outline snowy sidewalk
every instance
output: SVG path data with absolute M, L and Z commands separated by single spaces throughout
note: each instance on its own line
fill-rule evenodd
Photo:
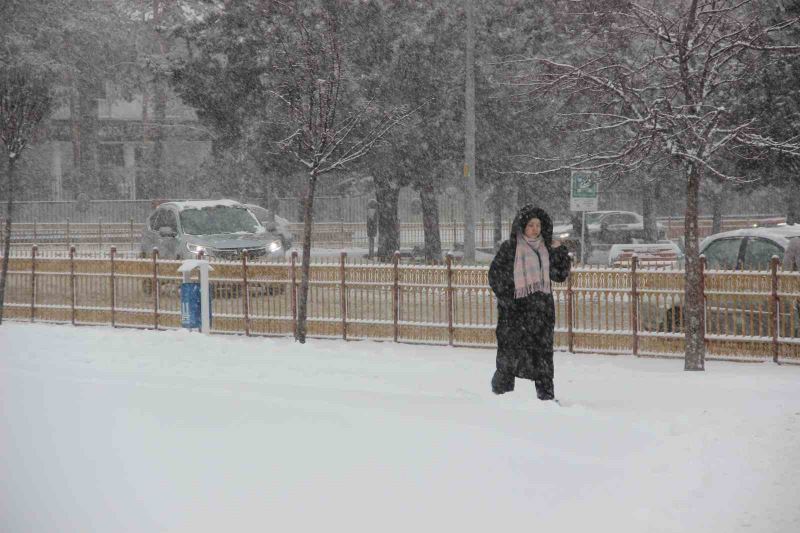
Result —
M 518 380 L 516 392 L 497 397 L 489 391 L 494 351 L 381 343 L 311 340 L 304 346 L 289 340 L 83 327 L 5 323 L 0 328 L 0 524 L 3 533 L 54 532 L 438 531 L 659 532 L 738 532 L 779 533 L 800 531 L 800 510 L 796 498 L 800 468 L 800 367 L 710 361 L 704 373 L 683 373 L 681 361 L 557 353 L 555 390 L 563 405 L 538 402 L 531 383 Z

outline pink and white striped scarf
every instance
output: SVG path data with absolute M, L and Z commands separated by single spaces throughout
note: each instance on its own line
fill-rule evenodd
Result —
M 522 298 L 535 292 L 551 293 L 549 273 L 549 254 L 543 239 L 539 237 L 534 239 L 527 238 L 521 232 L 517 237 L 517 244 L 515 256 L 514 269 L 515 298 Z

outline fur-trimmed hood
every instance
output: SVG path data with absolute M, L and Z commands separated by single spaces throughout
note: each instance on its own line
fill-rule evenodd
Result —
M 522 207 L 517 214 L 512 224 L 511 231 L 510 240 L 515 250 L 516 249 L 517 239 L 517 234 L 522 232 L 529 221 L 534 218 L 538 218 L 541 223 L 541 235 L 548 250 L 550 250 L 552 246 L 553 223 L 550 217 L 543 209 L 536 207 L 531 204 L 529 204 Z

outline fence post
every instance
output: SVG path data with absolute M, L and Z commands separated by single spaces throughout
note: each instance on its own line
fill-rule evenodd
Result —
M 706 293 L 705 289 L 706 283 L 706 272 L 707 260 L 705 256 L 701 254 L 700 259 L 700 268 L 701 272 L 700 281 L 700 290 L 702 295 L 703 309 L 703 317 L 704 327 L 702 331 L 704 348 L 706 344 L 706 332 L 708 324 L 707 316 L 706 297 Z
M 102 234 L 102 219 L 98 219 L 98 248 L 101 254 L 102 254 L 102 247 L 103 243 Z
M 76 324 L 76 302 L 75 279 L 75 261 L 74 263 L 75 247 L 71 245 L 69 250 L 70 268 L 70 290 L 71 312 L 71 322 L 73 326 Z
M 38 248 L 37 244 L 33 244 L 31 251 L 31 304 L 30 319 L 32 323 L 35 318 L 36 285 L 35 274 L 36 276 L 36 260 Z
M 133 252 L 134 248 L 134 225 L 133 218 L 129 218 L 130 230 L 130 251 Z
M 574 344 L 573 321 L 573 299 L 572 278 L 572 274 L 570 273 L 567 278 L 566 307 L 567 330 L 568 350 L 570 353 L 574 353 Z
M 452 275 L 452 254 L 447 252 L 446 257 L 447 287 L 446 292 L 447 317 L 448 321 L 448 341 L 450 346 L 453 346 L 454 342 L 453 311 L 453 298 Z
M 67 245 L 71 247 L 71 239 L 70 226 L 70 222 L 69 218 L 67 218 L 66 223 L 66 237 Z
M 632 333 L 633 337 L 632 341 L 633 345 L 633 355 L 638 356 L 638 305 L 638 278 L 637 274 L 638 256 L 634 253 L 631 259 L 631 307 L 630 312 Z
M 399 332 L 399 261 L 400 255 L 399 251 L 395 251 L 393 255 L 393 279 L 392 302 L 393 324 L 393 337 L 395 342 L 398 342 Z
M 290 273 L 291 281 L 291 306 L 293 329 L 293 333 L 296 339 L 298 333 L 297 314 L 297 296 L 296 273 L 296 261 L 298 257 L 298 252 L 294 250 L 292 251 Z
M 778 294 L 778 276 L 777 271 L 779 260 L 778 256 L 773 255 L 770 262 L 771 269 L 772 287 L 771 297 L 772 303 L 771 307 L 772 337 L 772 348 L 773 362 L 779 363 L 779 338 L 780 316 L 780 302 Z
M 111 318 L 111 322 L 112 328 L 115 327 L 115 263 L 116 247 L 111 245 L 110 252 L 110 298 Z
M 38 244 L 38 239 L 37 222 L 35 219 L 33 222 L 33 244 Z
M 158 268 L 157 259 L 158 261 L 159 251 L 155 246 L 152 250 L 153 278 L 152 282 L 154 302 L 154 329 L 159 330 L 159 295 Z
M 247 259 L 247 253 L 246 249 L 242 255 L 242 268 L 243 280 L 242 284 L 244 317 L 245 327 L 245 332 L 246 336 L 250 336 L 249 298 L 248 272 Z
M 343 340 L 347 340 L 347 303 L 346 280 L 346 259 L 347 253 L 343 250 L 340 255 L 340 301 L 342 320 L 342 336 Z

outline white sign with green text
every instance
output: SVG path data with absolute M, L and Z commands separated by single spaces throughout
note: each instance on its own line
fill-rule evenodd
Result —
M 570 200 L 570 211 L 596 211 L 598 208 L 598 185 L 595 178 L 597 173 L 585 171 L 573 171 L 571 175 Z

